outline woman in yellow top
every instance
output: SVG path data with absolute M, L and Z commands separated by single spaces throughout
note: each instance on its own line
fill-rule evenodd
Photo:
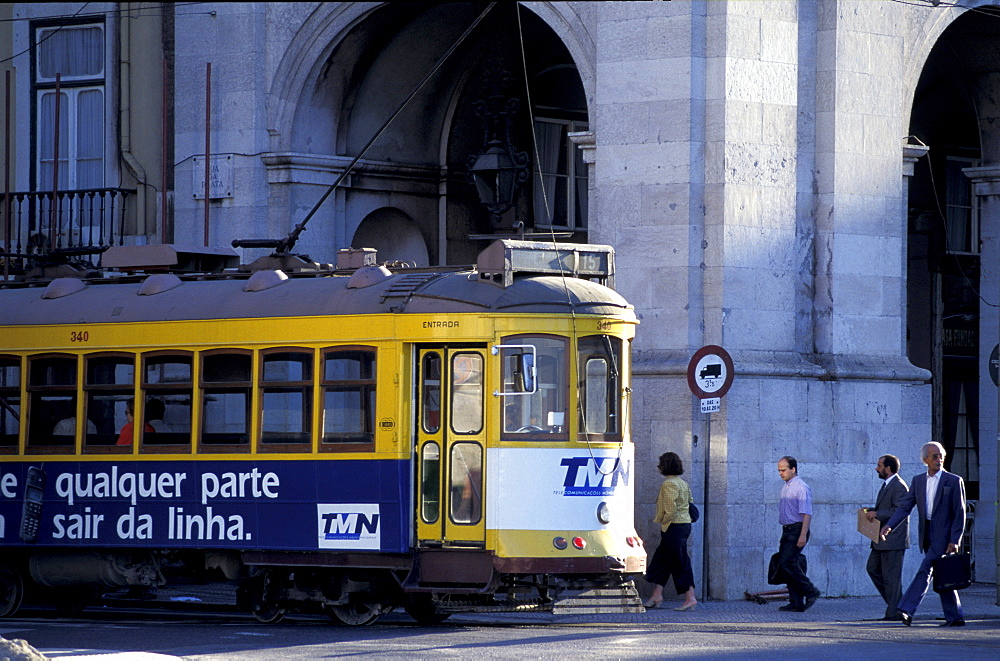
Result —
M 686 544 L 691 533 L 691 521 L 688 504 L 693 501 L 689 485 L 680 476 L 684 473 L 682 461 L 676 453 L 668 452 L 660 456 L 658 467 L 660 473 L 666 477 L 661 486 L 657 500 L 654 521 L 660 524 L 661 540 L 648 565 L 645 578 L 655 586 L 650 599 L 644 604 L 646 608 L 659 608 L 663 601 L 663 588 L 672 575 L 678 595 L 684 595 L 685 601 L 673 610 L 680 611 L 694 610 L 697 603 L 694 592 L 694 581 L 692 567 Z

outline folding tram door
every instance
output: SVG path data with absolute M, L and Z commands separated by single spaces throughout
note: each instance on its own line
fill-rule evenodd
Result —
M 415 385 L 417 401 L 415 447 L 417 461 L 416 498 L 417 544 L 422 547 L 453 547 L 482 548 L 485 544 L 484 499 L 485 452 L 486 346 L 454 347 L 441 345 L 419 349 Z

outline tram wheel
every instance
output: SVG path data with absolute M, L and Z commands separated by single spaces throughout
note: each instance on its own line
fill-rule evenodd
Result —
M 24 585 L 23 580 L 18 572 L 7 567 L 0 566 L 0 617 L 10 617 L 19 609 L 24 595 Z
M 391 610 L 378 603 L 359 601 L 343 605 L 328 606 L 328 614 L 333 622 L 351 626 L 362 626 L 374 623 L 382 614 Z
M 251 614 L 260 622 L 266 624 L 273 624 L 277 623 L 283 619 L 287 613 L 286 609 L 274 605 L 268 606 L 261 604 L 252 609 Z
M 283 592 L 282 585 L 285 577 L 277 572 L 263 569 L 256 569 L 250 579 L 251 602 L 250 613 L 260 622 L 266 624 L 275 624 L 284 618 L 288 611 L 280 602 Z
M 438 624 L 450 617 L 451 613 L 443 612 L 439 611 L 429 595 L 416 595 L 405 608 L 408 615 L 421 625 L 429 626 Z

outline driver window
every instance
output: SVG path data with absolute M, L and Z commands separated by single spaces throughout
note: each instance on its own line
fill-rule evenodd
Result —
M 567 440 L 566 418 L 568 394 L 567 338 L 552 336 L 535 336 L 520 335 L 503 337 L 502 345 L 532 345 L 536 348 L 533 368 L 534 392 L 526 387 L 519 389 L 527 392 L 515 394 L 508 394 L 503 397 L 504 413 L 503 436 L 515 440 L 539 439 L 543 434 L 545 440 Z M 526 361 L 510 359 L 511 350 L 501 348 L 501 363 L 503 371 L 504 392 L 518 391 L 517 382 L 527 378 L 517 370 L 523 370 Z

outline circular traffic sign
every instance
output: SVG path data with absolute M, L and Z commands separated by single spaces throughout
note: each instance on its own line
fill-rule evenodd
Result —
M 734 373 L 733 360 L 725 349 L 716 345 L 708 345 L 695 352 L 690 361 L 687 372 L 688 383 L 692 393 L 702 399 L 720 397 L 724 396 L 732 384 Z

